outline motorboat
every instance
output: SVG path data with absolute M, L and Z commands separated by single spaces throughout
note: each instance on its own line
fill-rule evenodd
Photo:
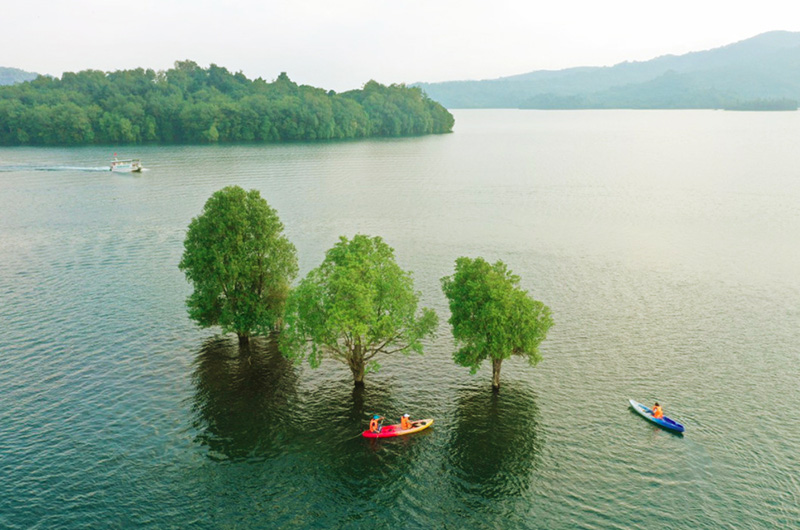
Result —
M 115 172 L 141 172 L 143 168 L 140 159 L 128 159 L 120 160 L 115 157 L 110 166 L 110 171 Z

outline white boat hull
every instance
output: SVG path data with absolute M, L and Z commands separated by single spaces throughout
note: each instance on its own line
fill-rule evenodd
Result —
M 111 162 L 110 169 L 113 172 L 141 172 L 143 168 L 139 159 L 131 160 L 118 160 L 116 159 Z

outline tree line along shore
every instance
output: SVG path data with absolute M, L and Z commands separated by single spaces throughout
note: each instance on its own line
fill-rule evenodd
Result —
M 108 73 L 92 70 L 63 74 L 61 78 L 41 76 L 32 81 L 0 87 L 0 145 L 81 145 L 102 144 L 262 142 L 300 141 L 409 136 L 452 132 L 454 117 L 443 106 L 432 100 L 419 88 L 399 84 L 385 85 L 370 80 L 361 89 L 338 93 L 295 83 L 284 72 L 271 83 L 260 78 L 253 80 L 213 64 L 204 69 L 191 61 L 178 61 L 172 69 L 157 72 L 151 69 L 122 70 Z
M 278 214 L 256 190 L 247 191 L 237 186 L 229 186 L 213 194 L 206 202 L 202 213 L 190 221 L 184 242 L 184 251 L 179 266 L 194 289 L 186 302 L 190 318 L 202 327 L 219 326 L 224 333 L 236 333 L 242 346 L 254 335 L 276 336 L 281 354 L 298 362 L 306 359 L 314 369 L 327 358 L 347 364 L 356 386 L 363 386 L 365 375 L 380 369 L 379 359 L 391 354 L 423 354 L 424 342 L 438 329 L 438 316 L 430 308 L 418 308 L 420 293 L 415 290 L 411 273 L 402 269 L 396 262 L 393 249 L 381 238 L 358 234 L 350 239 L 343 236 L 326 252 L 323 262 L 292 287 L 298 271 L 296 249 L 286 236 Z M 492 363 L 492 388 L 499 391 L 502 360 L 521 355 L 532 367 L 541 360 L 539 346 L 554 322 L 549 308 L 520 287 L 520 279 L 501 261 L 492 264 L 481 258 L 458 257 L 455 261 L 454 273 L 440 279 L 451 313 L 449 321 L 457 349 L 453 354 L 454 362 L 475 372 L 485 360 Z

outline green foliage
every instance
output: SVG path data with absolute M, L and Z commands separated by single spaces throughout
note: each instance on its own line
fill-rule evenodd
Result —
M 474 374 L 485 359 L 492 359 L 496 376 L 493 385 L 499 387 L 499 363 L 513 355 L 523 356 L 534 367 L 541 359 L 538 348 L 553 323 L 549 308 L 541 302 L 535 300 L 519 287 L 520 278 L 512 273 L 501 260 L 491 265 L 482 258 L 473 259 L 461 257 L 456 260 L 454 275 L 442 278 L 442 288 L 449 301 L 451 316 L 449 320 L 455 340 L 460 347 L 454 354 L 454 359 L 457 364 L 470 368 Z
M 380 354 L 423 352 L 422 339 L 432 335 L 439 320 L 432 310 L 424 308 L 417 317 L 419 295 L 414 289 L 411 275 L 400 268 L 395 261 L 394 252 L 381 238 L 357 235 L 351 240 L 343 237 L 328 251 L 322 264 L 310 272 L 290 294 L 286 315 L 287 327 L 281 337 L 281 347 L 287 357 L 297 360 L 307 358 L 312 367 L 318 367 L 325 356 L 347 364 L 353 373 L 355 384 L 362 385 L 365 372 L 378 370 L 379 366 L 373 358 Z
M 396 84 L 385 86 L 370 80 L 361 90 L 347 92 L 342 95 L 356 101 L 364 108 L 368 117 L 369 136 L 392 136 L 415 135 L 451 131 L 455 120 L 450 113 L 439 104 L 430 100 L 420 88 Z
M 171 143 L 264 142 L 320 140 L 443 133 L 452 131 L 454 119 L 446 109 L 430 99 L 419 89 L 398 85 L 384 86 L 370 80 L 363 89 L 340 94 L 294 83 L 284 72 L 271 84 L 261 79 L 249 80 L 241 73 L 232 73 L 214 64 L 205 69 L 190 61 L 178 61 L 173 68 L 164 72 L 138 69 L 106 73 L 94 70 L 63 74 L 62 79 L 41 77 L 31 81 L 0 88 L 0 145 L 57 145 L 141 143 L 148 142 Z
M 194 293 L 186 300 L 190 317 L 203 327 L 219 325 L 224 332 L 236 332 L 241 340 L 254 334 L 266 334 L 281 324 L 285 303 L 291 282 L 297 273 L 297 261 L 295 248 L 283 234 L 283 226 L 276 213 L 260 195 L 257 190 L 246 191 L 237 186 L 225 188 L 213 194 L 206 203 L 202 214 L 191 220 L 184 243 L 184 251 L 179 267 L 194 286 Z

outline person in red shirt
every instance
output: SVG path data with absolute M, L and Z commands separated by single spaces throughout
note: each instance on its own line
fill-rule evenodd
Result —
M 381 429 L 381 423 L 384 418 L 376 414 L 375 414 L 370 421 L 369 427 L 369 431 L 373 433 L 379 433 Z
M 654 418 L 658 419 L 662 419 L 664 416 L 662 408 L 659 404 L 660 403 L 656 402 L 652 410 L 652 414 Z

